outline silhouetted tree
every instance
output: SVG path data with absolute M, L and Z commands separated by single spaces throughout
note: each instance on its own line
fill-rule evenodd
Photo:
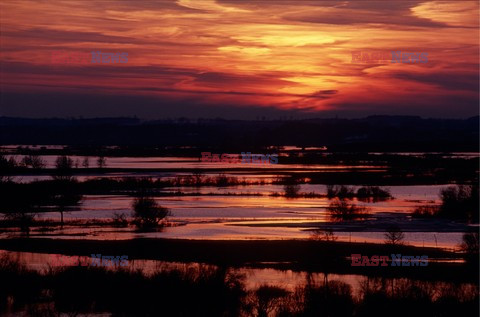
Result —
M 368 210 L 364 207 L 358 206 L 354 204 L 349 203 L 346 199 L 335 198 L 330 204 L 328 208 L 331 217 L 335 220 L 335 219 L 346 220 L 358 218 L 363 216 Z
M 63 228 L 64 222 L 64 212 L 68 210 L 69 207 L 74 206 L 79 204 L 82 198 L 82 195 L 78 193 L 78 187 L 77 189 L 78 184 L 76 180 L 72 178 L 73 179 L 67 180 L 58 180 L 58 191 L 54 194 L 53 199 L 55 205 L 60 213 L 61 217 L 61 225 Z
M 405 236 L 403 232 L 398 226 L 394 225 L 389 227 L 384 235 L 385 239 L 385 243 L 391 245 L 399 245 L 403 244 L 403 240 L 405 239 Z
M 141 196 L 134 199 L 132 206 L 134 211 L 133 215 L 134 219 L 134 223 L 137 227 L 142 228 L 153 228 L 159 226 L 160 221 L 170 214 L 169 209 L 159 206 L 156 201 L 151 197 L 145 196 Z
M 332 198 L 337 197 L 341 199 L 350 198 L 354 197 L 355 193 L 354 194 L 354 189 L 351 187 L 346 186 L 342 185 L 341 186 L 335 185 L 327 185 L 327 196 L 328 198 Z
M 54 180 L 61 181 L 71 181 L 73 178 L 73 160 L 67 156 L 60 156 L 56 158 L 55 167 L 55 171 L 53 175 L 52 176 Z
M 339 238 L 337 237 L 336 237 L 333 231 L 333 229 L 329 228 L 325 228 L 327 229 L 317 229 L 313 231 L 310 237 L 310 239 L 314 240 L 323 241 L 335 241 Z
M 103 156 L 99 156 L 97 159 L 97 164 L 98 168 L 102 168 L 106 167 L 106 158 Z
M 125 213 L 119 213 L 115 212 L 113 216 L 113 220 L 114 226 L 121 227 L 126 227 L 128 224 L 127 217 Z
M 356 195 L 359 200 L 371 202 L 375 202 L 388 199 L 393 197 L 388 189 L 383 189 L 377 186 L 367 186 L 365 187 L 360 187 L 357 191 Z
M 287 296 L 288 296 L 289 292 L 282 288 L 275 286 L 263 285 L 256 290 L 255 293 L 257 301 L 256 308 L 258 317 L 266 317 L 271 316 L 271 313 L 275 311 L 279 306 L 280 302 Z
M 85 157 L 82 162 L 82 166 L 85 168 L 89 168 L 89 163 L 90 165 L 89 161 L 89 158 L 87 157 Z
M 33 169 L 41 169 L 45 167 L 46 165 L 45 161 L 39 156 L 35 155 L 27 155 L 22 159 L 21 164 L 25 166 L 26 167 L 30 167 Z
M 463 240 L 460 246 L 462 251 L 465 252 L 465 258 L 467 262 L 475 264 L 478 269 L 479 255 L 479 232 L 472 232 L 470 233 L 464 233 L 463 236 L 462 240 Z
M 299 180 L 293 176 L 289 177 L 284 180 L 285 182 L 284 187 L 285 197 L 289 198 L 293 198 L 298 197 L 298 196 L 300 189 Z
M 22 193 L 21 196 L 14 195 L 14 198 L 4 202 L 2 209 L 5 211 L 4 216 L 5 219 L 13 222 L 13 224 L 19 227 L 22 232 L 29 234 L 31 225 L 34 223 L 34 219 L 36 215 L 36 211 L 40 208 L 36 199 L 35 195 L 29 195 L 29 193 Z
M 3 182 L 9 182 L 11 181 L 13 177 L 12 175 L 17 166 L 17 164 L 14 157 L 7 158 L 7 156 L 2 153 L 0 153 L 0 183 Z
M 439 209 L 438 215 L 449 218 L 458 219 L 478 223 L 479 219 L 479 189 L 478 185 L 471 185 L 469 186 L 461 185 L 452 186 L 442 190 L 441 189 L 440 196 L 442 200 L 442 204 Z

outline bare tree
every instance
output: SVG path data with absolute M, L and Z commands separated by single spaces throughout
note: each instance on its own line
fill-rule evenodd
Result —
M 82 166 L 85 168 L 89 168 L 89 163 L 90 165 L 89 161 L 89 157 L 85 157 L 82 162 Z
M 27 235 L 30 233 L 30 227 L 34 224 L 35 220 L 34 219 L 36 215 L 36 213 L 32 212 L 26 212 L 22 210 L 23 211 L 17 211 L 4 214 L 4 218 L 7 220 L 11 221 L 17 225 L 20 229 L 21 231 Z
M 335 198 L 329 205 L 327 209 L 330 213 L 331 218 L 334 220 L 349 220 L 362 217 L 366 214 L 368 210 L 366 207 L 358 206 L 352 203 L 350 203 L 345 199 Z
M 83 197 L 82 195 L 78 193 L 77 184 L 75 178 L 70 180 L 61 180 L 61 185 L 58 192 L 53 196 L 53 201 L 55 205 L 60 213 L 61 217 L 61 228 L 64 224 L 64 212 L 68 211 L 71 206 L 75 206 L 79 204 Z
M 467 262 L 472 263 L 477 263 L 477 267 L 478 267 L 479 255 L 479 232 L 472 232 L 470 233 L 464 233 L 460 247 L 463 252 L 465 252 L 465 258 Z
M 389 227 L 384 235 L 385 239 L 385 243 L 391 245 L 400 245 L 404 244 L 404 242 L 405 236 L 403 232 L 398 226 L 394 225 L 390 227 Z
M 97 159 L 97 164 L 98 168 L 104 168 L 106 165 L 106 158 L 103 156 L 99 156 Z
M 7 156 L 0 152 L 0 183 L 7 182 L 11 182 L 13 178 L 12 174 L 13 174 L 15 169 L 17 166 L 17 164 L 14 157 L 7 158 Z
M 263 285 L 255 291 L 257 301 L 256 305 L 257 315 L 259 317 L 264 317 L 271 316 L 275 309 L 279 307 L 281 301 L 289 295 L 289 292 L 282 288 L 275 286 Z
M 64 220 L 64 212 L 71 206 L 77 205 L 80 201 L 82 199 L 82 195 L 78 194 L 76 178 L 73 175 L 73 170 L 74 162 L 70 157 L 66 156 L 59 156 L 56 160 L 55 165 L 56 167 L 54 175 L 52 177 L 57 181 L 58 189 L 56 193 L 53 198 L 54 203 L 58 209 L 60 213 L 61 217 L 61 225 L 63 228 Z
M 326 229 L 318 229 L 314 230 L 310 238 L 313 240 L 322 241 L 335 241 L 339 238 L 335 236 L 333 229 L 329 228 L 324 228 Z
M 14 225 L 19 227 L 22 232 L 28 235 L 30 231 L 30 227 L 34 224 L 36 214 L 40 207 L 34 196 L 34 195 L 21 195 L 16 196 L 13 192 L 10 197 L 14 196 L 12 200 L 3 201 L 2 208 L 2 213 L 4 213 L 4 218 L 8 221 L 12 222 Z
M 34 169 L 41 169 L 45 167 L 46 166 L 45 162 L 40 156 L 34 155 L 28 155 L 22 158 L 21 164 L 25 166 L 26 167 L 30 167 Z
M 73 180 L 73 160 L 67 156 L 59 156 L 56 160 L 55 165 L 56 169 L 54 175 L 52 176 L 55 180 L 60 181 L 69 181 Z

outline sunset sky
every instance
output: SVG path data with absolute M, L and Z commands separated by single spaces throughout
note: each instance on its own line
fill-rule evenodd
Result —
M 0 2 L 0 83 L 1 93 L 0 116 L 50 117 L 55 116 L 138 116 L 146 119 L 172 117 L 215 117 L 253 119 L 259 116 L 270 118 L 287 117 L 362 117 L 370 115 L 419 115 L 425 117 L 463 118 L 478 115 L 479 91 L 479 58 L 478 1 L 423 1 L 419 0 L 349 1 L 250 0 L 78 1 L 27 1 L 5 0 Z M 128 64 L 51 64 L 52 51 L 72 52 L 128 52 Z M 428 62 L 412 64 L 372 63 L 352 63 L 352 51 L 379 52 L 428 52 Z

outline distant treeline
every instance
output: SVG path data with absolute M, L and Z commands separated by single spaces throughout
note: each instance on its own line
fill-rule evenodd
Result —
M 98 119 L 44 119 L 0 118 L 0 144 L 55 144 L 100 146 L 98 145 L 166 146 L 192 146 L 205 149 L 213 147 L 227 151 L 238 152 L 271 146 L 294 145 L 301 147 L 318 146 L 327 146 L 330 151 L 418 151 L 422 152 L 435 151 L 479 151 L 479 116 L 463 120 L 458 119 L 424 119 L 413 116 L 372 116 L 362 119 L 314 119 L 290 121 L 265 121 L 215 120 L 201 120 L 191 121 L 187 119 L 152 121 L 143 122 L 137 119 L 122 118 Z

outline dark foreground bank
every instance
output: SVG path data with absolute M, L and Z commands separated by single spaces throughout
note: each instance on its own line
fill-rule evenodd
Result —
M 478 263 L 462 262 L 462 254 L 432 248 L 405 246 L 394 246 L 382 244 L 314 241 L 308 240 L 282 240 L 278 241 L 256 240 L 192 240 L 170 239 L 148 239 L 118 240 L 112 241 L 100 240 L 22 239 L 0 239 L 0 249 L 14 251 L 90 256 L 94 254 L 127 255 L 130 260 L 139 259 L 148 259 L 172 262 L 193 262 L 209 264 L 225 267 L 264 267 L 312 272 L 324 272 L 342 274 L 356 274 L 385 277 L 405 277 L 426 280 L 436 280 L 478 283 Z M 387 266 L 352 266 L 351 254 L 359 254 L 371 257 L 374 255 L 391 257 L 391 254 L 400 254 L 406 256 L 428 256 L 429 261 L 427 266 L 403 266 L 399 267 Z
M 110 270 L 100 267 L 75 266 L 55 268 L 42 272 L 31 270 L 6 256 L 0 256 L 0 315 L 9 316 L 203 316 L 270 316 L 274 317 L 333 316 L 343 317 L 352 316 L 478 316 L 478 284 L 414 278 L 365 276 L 356 290 L 350 285 L 325 272 L 322 281 L 312 279 L 310 274 L 306 274 L 305 280 L 293 290 L 280 285 L 259 285 L 252 288 L 247 287 L 246 277 L 224 266 L 190 264 L 171 270 L 159 267 L 152 275 L 145 275 L 138 271 L 124 269 Z M 150 254 L 172 253 L 173 249 L 178 247 L 177 253 L 186 252 L 187 244 L 193 253 L 207 250 L 207 245 L 224 246 L 219 250 L 212 250 L 212 253 L 225 252 L 227 258 L 231 258 L 233 252 L 253 244 L 233 243 L 193 244 L 189 241 L 178 241 L 167 248 L 162 244 L 170 241 L 158 241 L 135 241 L 137 248 L 156 245 L 159 249 L 150 250 Z M 70 253 L 85 248 L 98 247 L 99 251 L 117 252 L 119 246 L 109 241 L 99 244 L 70 242 Z M 66 241 L 51 241 L 55 244 L 48 245 L 43 241 L 32 241 L 32 245 L 25 244 L 22 248 L 40 247 L 54 249 L 67 248 Z M 270 255 L 279 251 L 279 247 L 301 245 L 294 242 L 271 245 Z M 421 268 L 426 272 L 431 271 L 431 266 Z M 17 242 L 17 247 L 27 241 Z M 228 244 L 232 251 L 226 252 Z M 449 271 L 444 269 L 441 274 Z

